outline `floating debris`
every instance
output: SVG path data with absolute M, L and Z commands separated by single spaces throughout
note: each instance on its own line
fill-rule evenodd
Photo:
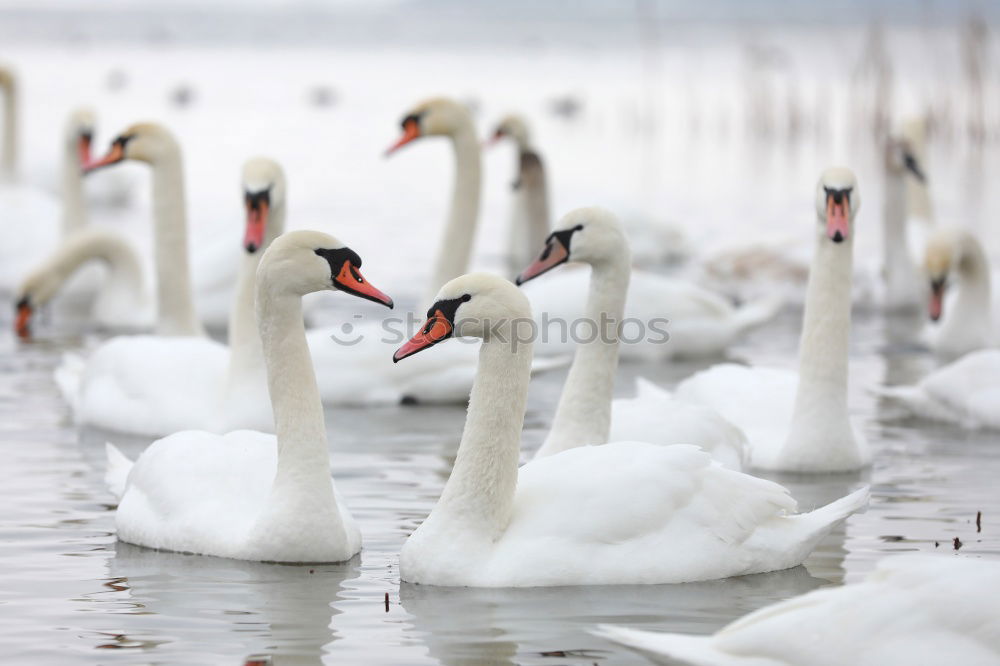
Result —
M 977 533 L 981 533 L 981 525 L 982 513 L 981 511 L 977 511 L 976 520 L 976 529 Z
M 384 596 L 384 600 L 385 612 L 388 613 L 390 608 L 390 605 L 389 594 L 387 591 Z
M 953 546 L 954 550 L 958 551 L 963 545 L 963 544 L 959 538 L 955 537 L 953 541 Z

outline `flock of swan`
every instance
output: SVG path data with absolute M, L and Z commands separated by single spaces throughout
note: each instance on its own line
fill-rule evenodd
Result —
M 325 327 L 308 328 L 303 296 L 328 290 L 393 309 L 393 299 L 362 276 L 362 257 L 342 240 L 321 231 L 285 231 L 287 180 L 280 164 L 263 156 L 246 161 L 242 175 L 246 233 L 232 244 L 228 346 L 208 337 L 189 260 L 182 149 L 167 127 L 137 123 L 118 134 L 104 157 L 91 156 L 93 115 L 76 112 L 68 125 L 61 201 L 17 180 L 13 75 L 3 70 L 0 81 L 6 95 L 0 210 L 6 218 L 24 217 L 34 231 L 1 248 L 0 287 L 14 296 L 17 334 L 30 338 L 38 310 L 51 302 L 88 299 L 91 322 L 118 335 L 66 357 L 54 376 L 78 424 L 157 438 L 133 462 L 108 443 L 106 483 L 118 500 L 115 522 L 120 541 L 156 549 L 256 561 L 290 563 L 346 561 L 361 552 L 363 531 L 333 482 L 324 404 L 469 403 L 455 464 L 434 508 L 401 547 L 400 580 L 426 585 L 500 587 L 683 583 L 782 570 L 802 564 L 822 538 L 869 502 L 866 486 L 813 511 L 801 512 L 787 488 L 749 473 L 755 469 L 818 475 L 864 469 L 874 453 L 847 411 L 855 236 L 861 189 L 852 171 L 838 166 L 824 170 L 815 188 L 815 211 L 803 216 L 802 237 L 814 245 L 804 299 L 798 371 L 723 363 L 688 377 L 673 392 L 641 379 L 634 399 L 612 398 L 619 357 L 654 362 L 716 355 L 781 310 L 782 301 L 765 297 L 735 307 L 727 296 L 687 281 L 633 269 L 629 238 L 615 213 L 599 207 L 576 208 L 550 224 L 545 168 L 522 117 L 502 119 L 489 139 L 515 141 L 519 156 L 506 276 L 469 271 L 480 198 L 480 141 L 468 110 L 450 99 L 433 98 L 404 113 L 401 137 L 388 153 L 428 136 L 446 136 L 455 150 L 455 182 L 441 247 L 425 294 L 426 322 L 395 351 L 370 329 L 358 345 L 336 345 Z M 760 610 L 705 638 L 600 626 L 594 631 L 664 663 L 673 658 L 696 664 L 813 664 L 1000 663 L 1000 609 L 993 593 L 1000 587 L 1000 564 L 964 558 L 916 555 L 884 559 L 865 582 L 808 594 Z M 885 309 L 926 309 L 937 324 L 928 344 L 954 360 L 913 386 L 873 388 L 920 417 L 1000 429 L 1000 351 L 996 350 L 987 255 L 973 233 L 946 227 L 931 232 L 919 262 L 909 253 L 903 176 L 925 176 L 905 138 L 887 145 Z M 119 230 L 87 224 L 84 175 L 129 160 L 149 164 L 154 222 L 152 264 Z M 521 434 L 531 376 L 566 363 L 573 356 L 549 433 L 531 461 L 521 465 Z M 614 323 L 590 341 L 534 340 L 521 329 L 543 325 L 542 312 L 555 319 Z M 669 340 L 625 344 L 619 321 L 669 318 Z M 73 276 L 96 262 L 107 268 L 79 281 Z M 482 339 L 478 347 L 448 342 L 459 337 Z

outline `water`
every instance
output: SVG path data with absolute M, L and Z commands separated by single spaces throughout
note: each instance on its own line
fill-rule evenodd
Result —
M 756 608 L 820 586 L 858 580 L 885 554 L 907 551 L 936 552 L 943 556 L 1000 558 L 1000 498 L 994 489 L 1000 458 L 997 435 L 901 420 L 866 390 L 875 384 L 913 382 L 934 365 L 914 341 L 920 323 L 860 312 L 854 321 L 850 403 L 874 447 L 875 465 L 864 473 L 815 478 L 775 475 L 808 510 L 870 482 L 872 506 L 825 540 L 803 566 L 789 571 L 692 585 L 508 590 L 443 589 L 399 584 L 399 547 L 435 503 L 453 462 L 465 413 L 461 407 L 338 409 L 326 413 L 334 475 L 364 533 L 364 552 L 341 565 L 277 566 L 157 552 L 115 543 L 113 499 L 103 487 L 104 443 L 109 438 L 134 458 L 149 441 L 74 428 L 50 376 L 62 353 L 96 341 L 56 318 L 41 327 L 42 339 L 26 345 L 12 339 L 8 320 L 0 321 L 0 446 L 4 454 L 0 504 L 0 647 L 10 663 L 236 664 L 265 656 L 277 664 L 353 663 L 392 664 L 635 664 L 639 659 L 585 632 L 599 622 L 705 634 Z M 509 108 L 522 108 L 532 117 L 552 172 L 554 211 L 600 201 L 634 222 L 679 224 L 695 247 L 707 241 L 803 232 L 811 222 L 812 188 L 819 170 L 833 160 L 848 161 L 859 173 L 864 202 L 859 223 L 859 261 L 869 261 L 878 247 L 879 154 L 871 142 L 850 131 L 849 57 L 860 49 L 862 31 L 856 26 L 786 33 L 759 27 L 749 38 L 736 28 L 670 32 L 650 65 L 633 47 L 599 50 L 534 43 L 512 50 L 381 50 L 198 48 L 21 45 L 4 54 L 24 75 L 25 171 L 43 182 L 53 174 L 54 131 L 71 105 L 85 101 L 99 106 L 101 140 L 138 118 L 158 117 L 176 130 L 186 151 L 193 242 L 223 233 L 239 238 L 238 164 L 254 152 L 275 154 L 290 173 L 290 225 L 330 228 L 364 255 L 366 276 L 410 309 L 429 262 L 446 199 L 450 155 L 441 141 L 421 142 L 387 162 L 378 155 L 397 133 L 398 118 L 416 100 L 441 91 L 478 102 L 480 131 Z M 781 44 L 804 77 L 801 99 L 817 122 L 814 137 L 757 141 L 744 136 L 744 41 Z M 942 139 L 930 144 L 932 189 L 939 219 L 971 225 L 993 239 L 1000 197 L 983 184 L 997 166 L 997 151 Z M 952 124 L 964 104 L 956 52 L 925 47 L 954 42 L 951 31 L 905 28 L 891 34 L 900 99 L 954 99 Z M 502 241 L 511 155 L 486 156 L 483 224 L 475 265 L 495 265 Z M 791 368 L 795 362 L 799 315 L 791 312 L 751 336 L 732 351 L 734 357 Z M 524 440 L 526 453 L 537 447 L 546 432 L 564 374 L 558 371 L 532 380 Z M 708 363 L 622 366 L 617 392 L 627 396 L 640 373 L 668 387 Z M 140 196 L 117 222 L 143 237 L 148 226 L 146 173 L 138 166 L 127 172 Z M 569 121 L 547 112 L 552 97 L 567 94 L 584 101 L 582 115 Z M 340 100 L 329 109 L 308 106 L 306 92 L 320 83 L 334 86 Z M 196 92 L 190 108 L 171 107 L 168 94 L 182 83 Z M 106 83 L 114 70 L 125 76 L 126 88 L 113 90 Z

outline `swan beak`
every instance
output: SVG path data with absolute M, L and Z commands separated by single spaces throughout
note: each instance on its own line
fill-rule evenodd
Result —
M 397 363 L 401 360 L 446 339 L 453 334 L 453 325 L 440 309 L 436 309 L 428 319 L 418 333 L 396 351 L 393 356 L 393 362 Z
M 398 141 L 386 150 L 385 155 L 388 156 L 403 146 L 413 141 L 421 136 L 419 125 L 417 119 L 413 118 L 407 118 L 403 123 L 403 135 Z
M 22 339 L 26 339 L 30 338 L 30 322 L 33 311 L 27 299 L 23 298 L 17 305 L 17 312 L 15 326 L 15 331 L 18 337 Z
M 334 280 L 336 287 L 340 290 L 370 301 L 382 304 L 392 309 L 394 305 L 393 301 L 390 297 L 367 282 L 356 267 L 349 261 L 345 261 L 339 273 Z
M 826 211 L 827 221 L 827 237 L 837 243 L 843 242 L 849 237 L 849 226 L 850 204 L 847 193 L 842 191 L 827 192 L 827 207 Z
M 569 252 L 567 248 L 558 237 L 551 237 L 540 257 L 517 276 L 515 283 L 520 286 L 526 282 L 537 277 L 567 261 L 569 257 Z
M 943 309 L 943 300 L 945 288 L 943 280 L 934 280 L 931 284 L 931 296 L 929 304 L 929 316 L 932 321 L 938 321 L 942 315 Z
M 83 167 L 91 162 L 91 157 L 92 135 L 90 132 L 81 132 L 78 138 L 77 147 L 79 164 Z
M 88 173 L 102 167 L 118 163 L 125 159 L 124 148 L 124 143 L 121 141 L 115 141 L 112 145 L 110 150 L 104 157 L 99 160 L 86 162 L 83 166 L 84 173 Z
M 505 135 L 502 131 L 498 129 L 492 136 L 484 140 L 482 145 L 485 148 L 491 147 L 497 144 L 502 140 Z
M 252 194 L 247 191 L 246 196 L 246 210 L 247 214 L 244 247 L 246 251 L 252 254 L 259 250 L 263 245 L 269 213 L 269 200 L 266 192 Z

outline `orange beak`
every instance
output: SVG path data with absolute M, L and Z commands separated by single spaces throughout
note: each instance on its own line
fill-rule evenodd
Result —
M 413 141 L 421 136 L 418 121 L 414 119 L 407 119 L 403 125 L 403 135 L 398 141 L 387 149 L 385 155 L 388 156 L 403 146 Z
M 84 173 L 88 173 L 102 167 L 114 164 L 125 160 L 124 149 L 124 144 L 119 141 L 115 141 L 112 145 L 107 155 L 99 160 L 86 162 L 83 166 Z
M 79 136 L 77 146 L 79 163 L 82 167 L 91 162 L 91 152 L 92 138 L 89 133 L 83 133 Z
M 28 304 L 23 302 L 18 305 L 15 326 L 15 331 L 18 337 L 25 340 L 30 338 L 30 321 L 32 314 L 32 307 Z
M 929 304 L 929 316 L 932 321 L 938 321 L 942 315 L 943 309 L 944 282 L 932 282 L 931 296 Z
M 556 238 L 552 238 L 546 246 L 540 257 L 517 276 L 515 283 L 520 285 L 546 272 L 567 261 L 569 256 L 569 250 Z
M 827 237 L 838 243 L 848 239 L 849 233 L 849 223 L 850 205 L 847 197 L 843 196 L 840 203 L 836 202 L 833 194 L 827 194 Z
M 366 281 L 356 267 L 349 261 L 345 261 L 339 273 L 334 280 L 339 290 L 352 294 L 361 298 L 382 304 L 392 309 L 394 304 L 391 298 Z
M 396 351 L 393 356 L 393 362 L 396 363 L 403 359 L 446 339 L 452 335 L 453 325 L 439 308 L 433 314 L 425 323 L 418 333 Z
M 244 247 L 248 252 L 253 253 L 262 247 L 265 234 L 269 211 L 269 204 L 265 201 L 256 202 L 252 201 L 248 201 L 246 206 L 247 212 L 246 226 L 244 242 Z

